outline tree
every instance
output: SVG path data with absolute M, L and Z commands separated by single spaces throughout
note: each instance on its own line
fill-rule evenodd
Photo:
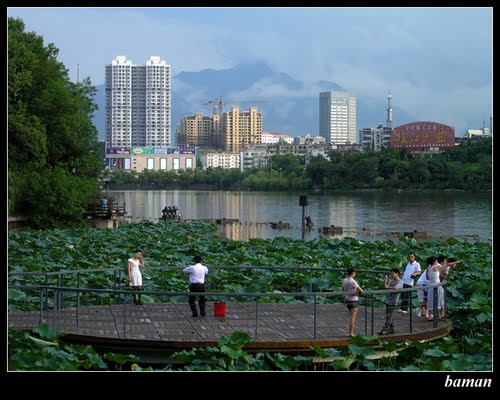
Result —
M 284 175 L 287 175 L 291 173 L 299 174 L 303 172 L 304 168 L 304 161 L 303 157 L 288 153 L 286 154 L 276 154 L 271 157 L 270 165 L 272 165 L 272 170 L 280 173 Z
M 428 167 L 428 161 L 421 159 L 415 159 L 411 164 L 408 170 L 408 177 L 410 184 L 414 187 L 424 187 L 427 183 L 431 176 Z
M 22 20 L 8 17 L 8 127 L 9 213 L 30 216 L 34 225 L 40 227 L 76 224 L 83 222 L 83 212 L 99 193 L 96 183 L 101 171 L 101 157 L 98 150 L 97 131 L 92 122 L 92 116 L 97 107 L 94 102 L 95 90 L 87 77 L 80 83 L 72 83 L 63 64 L 57 61 L 58 49 L 52 44 L 44 45 L 43 37 L 24 31 L 25 26 Z M 58 206 L 52 207 L 55 197 Z
M 372 151 L 365 153 L 361 153 L 357 152 L 347 155 L 344 162 L 348 163 L 347 173 L 346 177 L 350 187 L 355 188 L 362 188 L 369 187 L 374 183 L 374 179 L 378 176 L 378 159 L 376 153 Z
M 312 157 L 306 169 L 307 173 L 311 180 L 313 185 L 321 187 L 323 186 L 325 177 L 329 174 L 329 171 L 331 164 L 325 157 L 318 155 L 319 156 Z

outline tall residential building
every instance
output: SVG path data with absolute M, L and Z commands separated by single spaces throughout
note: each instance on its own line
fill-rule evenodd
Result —
M 135 65 L 125 56 L 117 56 L 110 65 L 105 65 L 106 117 L 106 146 L 166 146 L 171 144 L 171 66 L 157 56 L 153 56 L 143 65 Z
M 257 111 L 257 107 L 250 107 L 249 111 L 241 113 L 239 107 L 231 107 L 230 112 L 225 112 L 222 116 L 222 144 L 226 151 L 233 153 L 238 153 L 247 148 L 251 144 L 262 143 L 262 113 Z
M 333 144 L 351 144 L 356 143 L 356 97 L 350 93 L 344 92 L 320 92 L 319 105 L 319 116 L 320 136 L 325 137 L 326 143 Z
M 211 117 L 202 116 L 202 113 L 197 113 L 191 116 L 186 116 L 182 117 L 176 128 L 176 145 L 186 145 L 203 148 L 221 148 L 220 118 L 218 114 L 215 114 Z

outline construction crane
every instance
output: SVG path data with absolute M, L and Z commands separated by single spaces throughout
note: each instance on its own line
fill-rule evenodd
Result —
M 267 101 L 252 100 L 242 101 L 226 101 L 222 99 L 222 97 L 218 98 L 220 99 L 209 100 L 207 103 L 203 103 L 203 105 L 213 105 L 213 115 L 217 115 L 217 110 L 220 117 L 222 117 L 222 113 L 223 105 L 232 104 L 238 104 L 259 103 L 266 103 Z

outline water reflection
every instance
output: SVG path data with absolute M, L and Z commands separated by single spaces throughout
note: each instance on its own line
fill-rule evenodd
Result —
M 308 205 L 303 211 L 312 218 L 315 228 L 313 232 L 304 232 L 304 239 L 309 240 L 315 239 L 321 235 L 322 228 L 334 225 L 343 228 L 343 234 L 335 237 L 351 236 L 363 239 L 385 240 L 382 236 L 414 231 L 425 232 L 435 238 L 473 236 L 478 237 L 483 241 L 490 240 L 492 233 L 492 199 L 490 193 L 435 192 L 431 193 L 413 192 L 367 192 L 329 195 L 308 195 Z M 299 205 L 299 194 L 259 192 L 156 190 L 158 191 L 108 191 L 116 201 L 125 202 L 129 217 L 159 221 L 164 206 L 177 206 L 182 215 L 182 219 L 237 219 L 238 223 L 221 225 L 219 234 L 235 240 L 248 240 L 255 237 L 270 239 L 279 236 L 302 238 L 302 209 Z M 272 229 L 271 222 L 288 222 L 291 228 L 282 230 Z

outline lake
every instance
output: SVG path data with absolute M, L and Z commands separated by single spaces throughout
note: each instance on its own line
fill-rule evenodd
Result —
M 395 239 L 405 232 L 423 232 L 438 240 L 452 236 L 462 239 L 469 239 L 490 242 L 492 237 L 492 193 L 474 193 L 450 191 L 423 192 L 413 191 L 394 191 L 346 192 L 331 194 L 319 194 L 268 192 L 170 190 L 108 190 L 108 194 L 116 201 L 126 203 L 127 216 L 131 220 L 145 219 L 159 221 L 164 206 L 177 206 L 184 220 L 217 219 L 237 219 L 238 223 L 228 223 L 220 226 L 219 234 L 234 240 L 248 240 L 252 238 L 270 239 L 280 236 L 311 240 L 323 235 L 323 229 L 333 226 L 342 227 L 344 233 L 331 236 L 338 238 L 349 236 L 367 240 L 378 240 Z M 304 215 L 312 218 L 315 230 L 302 232 L 302 209 L 298 202 L 301 195 L 307 195 L 308 204 L 304 209 Z M 273 229 L 273 224 L 280 221 L 290 225 L 290 229 Z

